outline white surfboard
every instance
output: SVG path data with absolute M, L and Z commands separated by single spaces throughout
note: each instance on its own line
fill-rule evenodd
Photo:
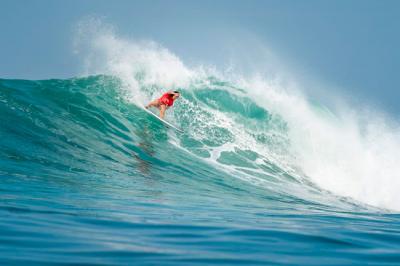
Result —
M 139 105 L 140 107 L 148 113 L 155 117 L 159 120 L 164 124 L 169 127 L 176 130 L 177 131 L 181 133 L 184 133 L 182 132 L 184 131 L 179 128 L 175 126 L 169 122 L 161 118 L 156 114 L 152 112 L 148 109 L 146 109 L 143 105 Z

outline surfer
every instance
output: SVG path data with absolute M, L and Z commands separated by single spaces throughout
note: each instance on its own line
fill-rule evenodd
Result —
M 180 95 L 179 91 L 169 91 L 165 93 L 161 96 L 161 97 L 152 101 L 146 106 L 144 107 L 147 109 L 150 107 L 155 107 L 159 109 L 160 111 L 160 115 L 159 117 L 164 120 L 165 110 L 172 106 L 174 102 Z

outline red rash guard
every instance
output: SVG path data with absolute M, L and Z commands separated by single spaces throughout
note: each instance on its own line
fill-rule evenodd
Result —
M 174 94 L 166 93 L 162 95 L 159 99 L 159 103 L 162 104 L 169 106 L 172 106 L 174 102 L 173 95 Z

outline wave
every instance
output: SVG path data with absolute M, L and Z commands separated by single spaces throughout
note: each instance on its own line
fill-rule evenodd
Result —
M 227 82 L 211 77 L 181 89 L 182 97 L 167 114 L 167 118 L 186 130 L 182 136 L 166 128 L 132 102 L 131 93 L 119 77 L 100 75 L 64 80 L 28 81 L 24 80 L 0 80 L 1 122 L 1 159 L 3 173 L 36 176 L 47 176 L 69 182 L 76 182 L 83 177 L 98 182 L 107 177 L 127 174 L 146 176 L 163 175 L 163 171 L 172 171 L 193 178 L 193 174 L 206 173 L 203 180 L 197 182 L 213 184 L 212 180 L 217 176 L 236 178 L 252 185 L 256 189 L 262 189 L 265 195 L 283 202 L 307 202 L 307 208 L 354 208 L 354 203 L 345 198 L 336 196 L 320 188 L 302 170 L 298 165 L 291 163 L 291 143 L 289 125 L 281 115 L 272 113 L 256 103 L 247 95 Z M 165 89 L 156 85 L 142 87 L 142 94 L 155 95 Z
M 362 211 L 379 208 L 400 211 L 398 171 L 400 140 L 397 127 L 377 113 L 360 112 L 353 108 L 341 106 L 332 111 L 322 105 L 313 103 L 304 96 L 299 89 L 275 79 L 257 76 L 249 78 L 231 74 L 226 75 L 205 67 L 188 68 L 178 57 L 154 42 L 137 42 L 119 38 L 110 30 L 89 30 L 82 25 L 81 34 L 85 39 L 77 38 L 78 52 L 84 54 L 87 70 L 95 75 L 64 80 L 55 79 L 38 81 L 0 79 L 1 161 L 1 172 L 10 174 L 47 176 L 69 182 L 77 182 L 81 178 L 87 178 L 96 183 L 110 176 L 138 175 L 143 176 L 163 176 L 165 172 L 179 173 L 195 179 L 193 186 L 204 186 L 216 177 L 237 179 L 250 185 L 255 191 L 261 189 L 264 196 L 271 198 L 273 202 L 285 202 L 287 207 L 295 201 L 305 208 L 326 209 L 357 209 Z M 138 107 L 137 103 L 145 103 L 169 89 L 181 90 L 182 96 L 167 114 L 167 118 L 186 130 L 182 135 L 168 129 Z M 203 175 L 204 179 L 194 178 Z
M 397 169 L 400 146 L 399 128 L 398 123 L 385 114 L 367 106 L 349 106 L 345 101 L 335 100 L 328 108 L 305 96 L 300 85 L 286 76 L 282 79 L 276 72 L 273 76 L 255 75 L 250 77 L 239 75 L 231 71 L 225 72 L 218 71 L 213 67 L 200 66 L 186 67 L 178 57 L 163 47 L 151 41 L 138 41 L 119 38 L 114 31 L 98 22 L 81 23 L 77 41 L 78 47 L 87 48 L 80 51 L 88 63 L 87 73 L 107 73 L 120 78 L 130 101 L 146 101 L 158 96 L 164 90 L 173 88 L 178 89 L 186 88 L 187 92 L 181 106 L 186 108 L 179 111 L 179 119 L 184 119 L 186 113 L 191 113 L 190 119 L 196 119 L 190 131 L 193 138 L 203 140 L 209 138 L 211 124 L 223 125 L 220 130 L 215 129 L 215 134 L 221 134 L 219 146 L 198 151 L 211 156 L 211 161 L 221 163 L 222 159 L 217 159 L 237 150 L 251 151 L 287 172 L 300 182 L 313 183 L 320 189 L 327 190 L 341 197 L 348 197 L 359 202 L 393 210 L 400 210 L 397 190 L 399 186 Z

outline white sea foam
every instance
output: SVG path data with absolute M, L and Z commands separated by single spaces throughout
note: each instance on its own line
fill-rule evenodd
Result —
M 342 196 L 350 197 L 357 200 L 374 206 L 396 210 L 400 210 L 400 196 L 398 192 L 400 182 L 398 169 L 400 164 L 400 131 L 393 121 L 383 117 L 382 113 L 368 109 L 358 110 L 341 104 L 334 119 L 330 116 L 320 112 L 302 96 L 297 92 L 288 94 L 285 89 L 260 78 L 249 81 L 242 82 L 242 86 L 249 88 L 248 93 L 253 95 L 253 99 L 266 108 L 282 115 L 289 126 L 289 136 L 291 144 L 291 150 L 297 159 L 297 163 L 308 177 L 321 187 Z

